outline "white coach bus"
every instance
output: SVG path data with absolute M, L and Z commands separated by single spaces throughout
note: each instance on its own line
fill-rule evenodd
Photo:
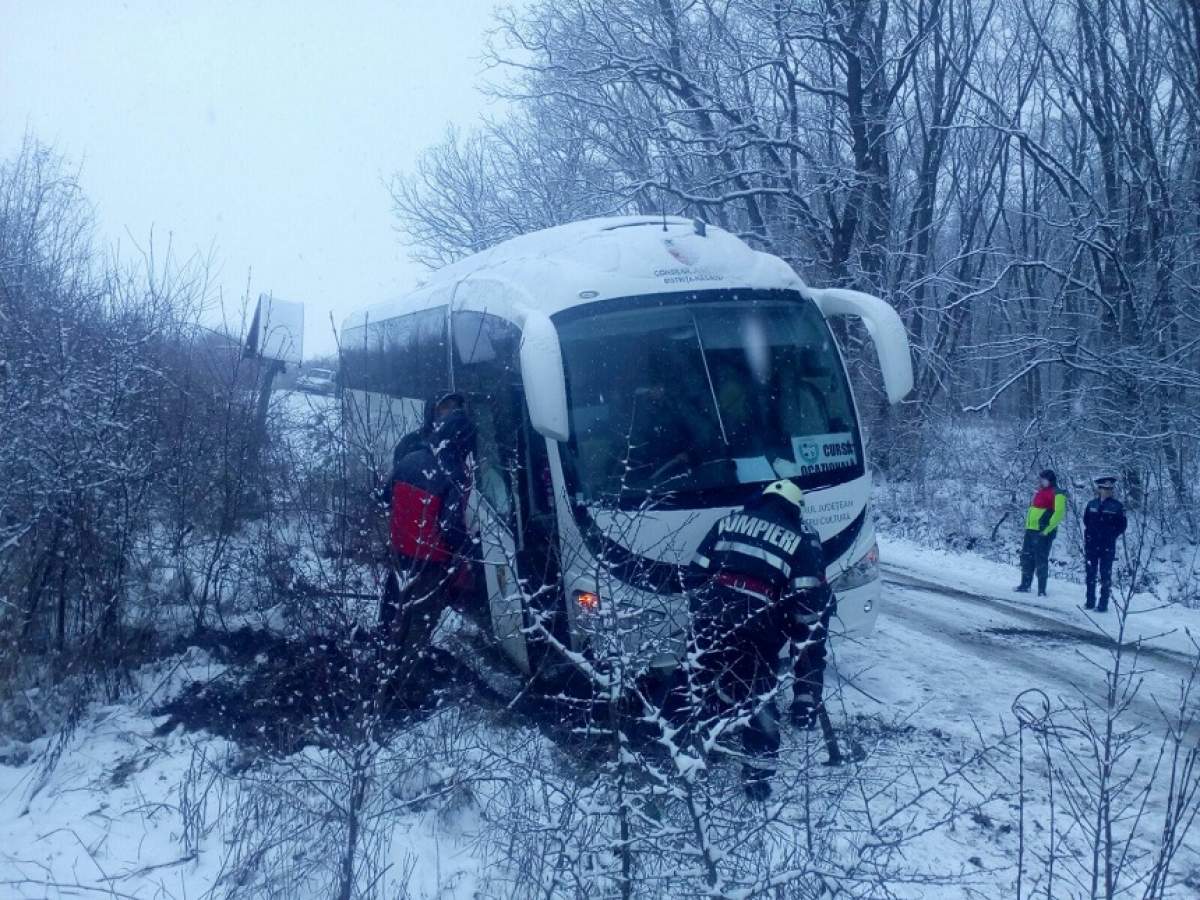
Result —
M 462 394 L 480 433 L 472 508 L 488 597 L 486 614 L 500 646 L 526 672 L 549 658 L 534 621 L 543 621 L 565 648 L 584 654 L 616 641 L 640 667 L 670 669 L 678 657 L 687 614 L 679 577 L 708 528 L 719 517 L 777 478 L 791 478 L 807 492 L 806 516 L 822 536 L 843 631 L 870 630 L 875 620 L 880 589 L 863 437 L 845 366 L 826 319 L 842 315 L 860 316 L 875 344 L 888 400 L 898 403 L 913 386 L 908 341 L 898 314 L 882 300 L 849 290 L 810 288 L 782 261 L 713 226 L 682 218 L 631 217 L 588 220 L 519 237 L 442 269 L 425 285 L 399 300 L 362 310 L 343 323 L 341 375 L 345 422 L 369 478 L 382 478 L 392 465 L 392 449 L 401 436 L 420 427 L 427 402 L 452 390 Z

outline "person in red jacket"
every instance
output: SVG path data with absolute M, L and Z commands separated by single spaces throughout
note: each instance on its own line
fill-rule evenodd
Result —
M 1038 596 L 1046 596 L 1050 551 L 1059 526 L 1065 516 L 1067 505 L 1066 495 L 1058 489 L 1056 473 L 1048 469 L 1039 474 L 1038 488 L 1031 501 L 1027 512 L 1021 556 L 1021 582 L 1013 589 L 1020 593 L 1028 593 L 1035 573 L 1037 578 Z
M 388 578 L 380 608 L 380 623 L 386 637 L 405 658 L 415 658 L 424 650 L 444 607 L 448 595 L 470 563 L 465 551 L 470 541 L 464 514 L 471 487 L 476 431 L 463 409 L 454 407 L 435 424 L 430 441 L 409 452 L 397 462 L 390 481 L 390 543 L 398 572 Z M 404 573 L 406 579 L 401 587 L 399 573 Z

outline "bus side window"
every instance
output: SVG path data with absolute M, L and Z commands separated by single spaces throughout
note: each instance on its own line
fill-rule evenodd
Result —
M 345 330 L 340 347 L 339 382 L 344 389 L 363 391 L 371 389 L 368 373 L 367 330 L 365 326 Z
M 412 395 L 433 398 L 449 390 L 450 384 L 447 350 L 447 339 L 446 306 L 441 306 L 412 315 L 412 351 L 405 361 L 404 368 L 416 390 Z
M 369 324 L 361 348 L 353 344 L 347 351 L 353 361 L 361 355 L 362 363 L 354 367 L 351 377 L 362 383 L 362 389 L 394 397 L 429 398 L 448 391 L 450 383 L 446 351 L 446 307 L 442 306 Z M 362 339 L 355 335 L 356 343 Z

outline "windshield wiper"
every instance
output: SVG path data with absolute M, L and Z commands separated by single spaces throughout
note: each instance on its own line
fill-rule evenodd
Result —
M 717 396 L 708 363 L 706 350 L 703 341 L 694 313 L 690 313 L 690 316 L 700 351 L 706 378 L 721 434 L 722 440 L 727 448 L 730 444 L 723 421 Z

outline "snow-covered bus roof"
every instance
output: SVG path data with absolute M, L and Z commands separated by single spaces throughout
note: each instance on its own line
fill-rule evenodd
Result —
M 801 289 L 804 283 L 782 259 L 753 249 L 732 234 L 714 226 L 679 217 L 635 216 L 588 219 L 516 237 L 436 271 L 428 282 L 407 295 L 360 310 L 344 320 L 343 330 L 436 306 L 452 304 L 455 309 L 485 310 L 520 323 L 531 311 L 551 315 L 565 309 L 610 298 L 728 288 Z

